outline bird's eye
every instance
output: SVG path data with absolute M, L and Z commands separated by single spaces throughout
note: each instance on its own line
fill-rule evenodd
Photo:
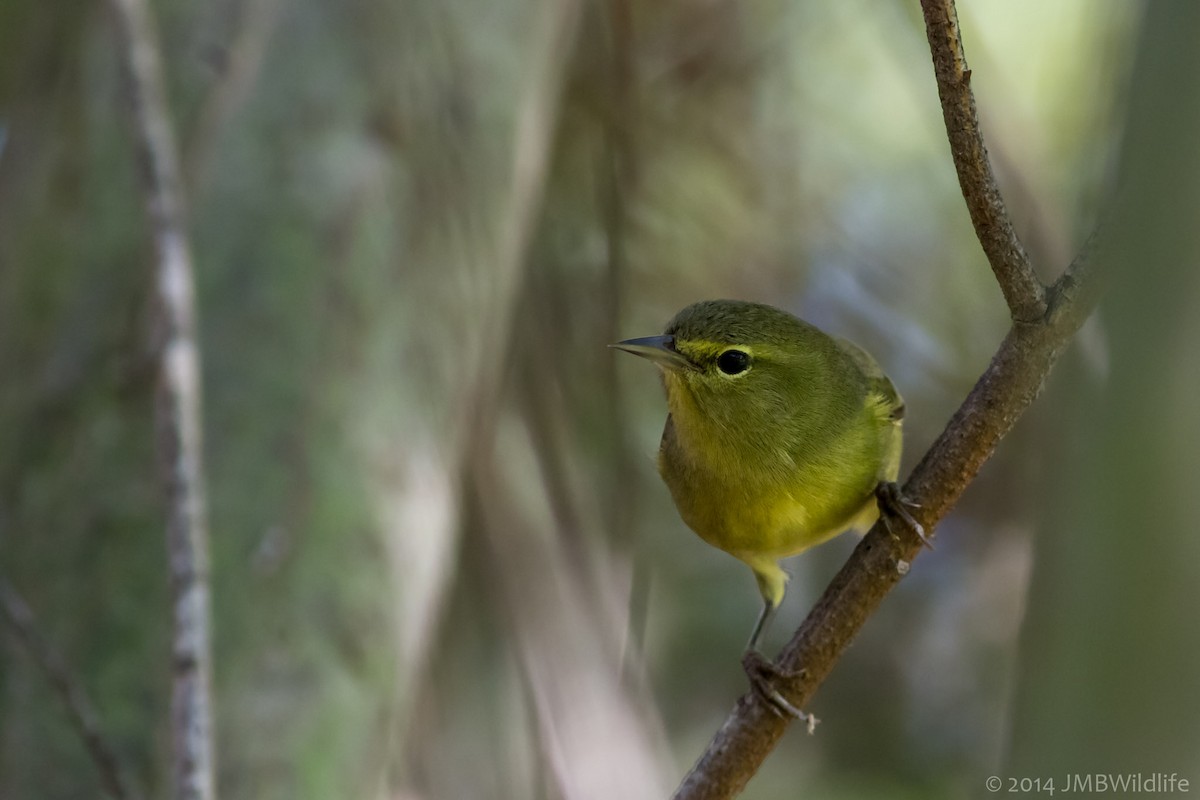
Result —
M 746 371 L 750 365 L 750 355 L 744 351 L 736 349 L 729 349 L 719 355 L 716 362 L 719 369 L 724 373 L 728 375 L 736 375 Z

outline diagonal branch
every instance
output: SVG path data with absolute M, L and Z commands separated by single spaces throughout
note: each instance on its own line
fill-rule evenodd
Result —
M 195 316 L 194 277 L 186 224 L 179 159 L 166 98 L 160 53 L 150 8 L 145 0 L 111 0 L 129 105 L 130 119 L 154 249 L 154 289 L 152 303 L 162 333 L 156 348 L 159 365 L 159 386 L 156 402 L 157 445 L 167 500 L 167 547 L 173 616 L 171 721 L 173 754 L 173 796 L 178 800 L 213 800 L 215 771 L 212 726 L 210 614 L 206 504 L 202 465 L 201 384 Z
M 922 0 L 947 130 L 962 189 L 978 235 L 1012 311 L 1014 323 L 985 372 L 907 480 L 903 494 L 919 505 L 913 515 L 929 532 L 947 514 L 1002 439 L 1036 397 L 1056 359 L 1095 306 L 1101 281 L 1093 266 L 1091 240 L 1048 292 L 1038 282 L 1013 229 L 987 161 L 958 35 L 953 0 Z M 778 685 L 783 696 L 796 707 L 805 707 L 859 630 L 921 552 L 921 543 L 911 533 L 894 539 L 882 523 L 877 523 L 854 551 L 780 655 L 778 667 L 791 678 Z M 715 800 L 738 795 L 783 735 L 789 722 L 771 712 L 753 692 L 743 696 L 674 795 L 676 800 Z
M 1014 320 L 1022 322 L 1031 322 L 1043 316 L 1047 309 L 1046 292 L 1035 274 L 1027 254 L 1013 227 L 995 178 L 980 128 L 974 96 L 970 86 L 971 72 L 965 60 L 954 0 L 921 0 L 937 86 L 952 157 L 974 229 L 999 284 Z
M 97 769 L 105 792 L 115 800 L 130 800 L 141 796 L 130 779 L 128 771 L 103 733 L 95 707 L 81 684 L 73 677 L 62 657 L 38 632 L 33 613 L 21 595 L 5 578 L 0 577 L 0 613 L 62 702 L 70 720 Z

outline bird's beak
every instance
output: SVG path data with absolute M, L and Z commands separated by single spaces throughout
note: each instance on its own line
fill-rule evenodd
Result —
M 645 358 L 667 369 L 677 370 L 693 368 L 693 364 L 675 349 L 674 337 L 669 335 L 659 335 L 625 340 L 608 346 L 625 351 Z

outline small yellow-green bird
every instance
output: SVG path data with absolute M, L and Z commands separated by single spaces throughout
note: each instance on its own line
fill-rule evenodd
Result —
M 923 539 L 923 532 L 902 505 L 895 483 L 900 462 L 904 403 L 894 386 L 869 354 L 849 341 L 832 337 L 789 313 L 767 305 L 732 300 L 699 301 L 677 313 L 662 335 L 622 341 L 612 346 L 648 359 L 661 368 L 669 409 L 658 456 L 658 468 L 684 521 L 705 541 L 743 561 L 753 570 L 764 605 L 747 646 L 747 655 L 757 655 L 758 640 L 784 596 L 787 576 L 778 562 L 850 529 L 865 532 L 879 516 L 879 503 L 905 519 Z M 799 714 L 768 685 L 762 686 L 762 658 L 746 666 L 753 685 L 777 707 Z

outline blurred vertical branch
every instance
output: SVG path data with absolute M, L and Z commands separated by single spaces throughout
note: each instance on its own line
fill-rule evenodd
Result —
M 526 6 L 518 16 L 521 44 L 501 125 L 491 130 L 458 66 L 471 61 L 453 26 L 440 33 L 447 39 L 447 84 L 431 80 L 429 110 L 436 114 L 449 108 L 446 128 L 418 126 L 412 146 L 430 148 L 418 172 L 426 221 L 418 235 L 428 237 L 427 261 L 439 268 L 430 291 L 454 303 L 444 315 L 431 315 L 427 294 L 415 313 L 431 346 L 452 352 L 445 402 L 429 415 L 444 424 L 444 437 L 428 437 L 424 431 L 388 444 L 395 457 L 412 461 L 428 451 L 446 485 L 438 530 L 412 516 L 389 520 L 389 544 L 398 593 L 414 571 L 415 543 L 445 536 L 457 548 L 457 525 L 464 525 L 462 562 L 482 561 L 483 587 L 458 583 L 455 602 L 483 602 L 471 615 L 502 622 L 501 659 L 512 658 L 521 711 L 505 717 L 502 749 L 518 747 L 539 765 L 534 776 L 502 763 L 495 774 L 449 780 L 478 783 L 469 796 L 530 796 L 539 787 L 551 797 L 661 797 L 668 787 L 661 770 L 658 723 L 620 681 L 618 635 L 625 627 L 625 596 L 614 602 L 621 569 L 599 546 L 607 507 L 580 490 L 571 471 L 580 463 L 571 450 L 572 420 L 566 405 L 586 394 L 590 385 L 574 382 L 580 362 L 570 360 L 570 345 L 580 323 L 575 278 L 538 255 L 547 194 L 561 138 L 565 85 L 572 73 L 584 5 L 576 0 L 546 0 Z M 440 723 L 429 730 L 416 718 L 405 746 L 422 763 L 422 748 L 435 749 Z M 412 509 L 419 504 L 415 472 L 398 481 Z M 432 692 L 439 692 L 449 670 L 440 669 L 429 677 Z M 616 330 L 601 306 L 585 316 Z M 436 783 L 447 778 L 413 772 L 412 781 Z M 429 5 L 441 18 L 461 22 L 443 5 Z M 461 644 L 462 633 L 446 631 L 446 648 Z M 460 497 L 473 512 L 464 521 L 457 518 Z M 438 715 L 448 727 L 457 710 L 441 708 Z M 480 86 L 490 104 L 496 81 Z M 586 339 L 594 348 L 595 330 Z
M 628 241 L 630 199 L 637 190 L 638 176 L 637 124 L 639 118 L 636 73 L 633 9 L 632 0 L 610 0 L 604 4 L 607 15 L 609 38 L 608 50 L 610 102 L 606 110 L 604 161 L 600 173 L 604 176 L 602 205 L 604 209 L 607 258 L 602 339 L 616 342 L 629 270 Z M 615 435 L 611 460 L 613 480 L 607 504 L 609 517 L 606 521 L 618 547 L 628 552 L 633 546 L 632 522 L 636 513 L 637 480 L 632 448 L 627 438 L 626 404 L 621 401 L 621 384 L 615 359 L 606 359 L 602 362 L 607 373 L 603 384 L 611 394 L 609 405 Z M 639 559 L 634 558 L 630 586 L 628 635 L 634 645 L 630 652 L 641 651 L 646 623 L 649 581 Z M 626 667 L 635 667 L 634 658 L 626 658 Z
M 605 4 L 609 28 L 610 102 L 606 108 L 605 143 L 600 174 L 604 175 L 602 204 L 604 209 L 607 264 L 605 276 L 603 335 L 607 342 L 619 339 L 618 328 L 628 269 L 628 201 L 636 189 L 638 171 L 636 145 L 637 99 L 635 95 L 634 30 L 630 0 L 610 0 Z M 627 546 L 633 509 L 628 493 L 633 483 L 628 461 L 631 448 L 625 444 L 623 431 L 627 429 L 621 418 L 623 406 L 614 395 L 611 405 L 616 430 L 620 439 L 615 446 L 616 479 L 609 504 L 609 529 Z M 615 359 L 607 359 L 603 362 L 608 373 L 603 383 L 616 395 L 619 385 Z
M 61 700 L 69 718 L 97 769 L 105 792 L 117 800 L 134 800 L 141 797 L 129 777 L 129 771 L 121 761 L 103 733 L 95 707 L 83 686 L 73 675 L 61 656 L 38 632 L 34 615 L 22 596 L 5 578 L 0 577 L 0 613 Z
M 581 8 L 578 0 L 546 0 L 542 13 L 534 13 L 539 25 L 536 38 L 540 51 L 529 67 L 529 74 L 517 103 L 508 197 L 497 224 L 497 237 L 489 264 L 479 264 L 484 292 L 477 300 L 481 303 L 482 318 L 472 350 L 471 369 L 466 374 L 474 376 L 472 385 L 464 395 L 463 425 L 456 428 L 463 434 L 459 446 L 460 454 L 469 452 L 480 431 L 490 430 L 491 422 L 486 418 L 495 411 L 496 396 L 503 384 L 503 372 L 508 362 L 505 356 L 510 342 L 529 244 L 541 205 L 557 121 L 562 81 L 577 31 Z
M 1036 397 L 1054 362 L 1094 307 L 1100 287 L 1088 245 L 1048 290 L 1039 282 L 1014 231 L 992 171 L 981 134 L 953 0 L 922 0 L 927 34 L 951 152 L 975 230 L 1010 309 L 1014 323 L 983 375 L 906 481 L 903 493 L 917 505 L 913 515 L 929 532 L 953 506 L 1001 441 Z M 861 541 L 782 652 L 777 664 L 784 677 L 778 688 L 797 708 L 806 705 L 857 633 L 920 553 L 922 545 L 909 530 L 903 538 L 892 536 L 881 519 Z M 730 798 L 740 793 L 781 738 L 790 720 L 779 717 L 752 692 L 743 696 L 673 796 L 678 800 Z
M 562 87 L 577 33 L 583 6 L 574 0 L 548 0 L 539 19 L 539 41 L 544 49 L 534 62 L 517 111 L 511 199 L 501 217 L 491 293 L 468 399 L 474 402 L 464 442 L 467 479 L 480 508 L 485 535 L 496 564 L 497 587 L 512 627 L 543 750 L 558 794 L 565 798 L 606 797 L 648 798 L 661 795 L 662 786 L 654 755 L 654 737 L 638 708 L 616 679 L 617 670 L 596 669 L 597 661 L 615 664 L 605 623 L 595 608 L 605 606 L 578 550 L 578 530 L 549 535 L 514 500 L 519 494 L 508 470 L 497 461 L 496 442 L 503 413 L 505 371 L 513 364 L 517 305 L 528 248 L 543 195 L 559 112 Z M 553 437 L 553 418 L 526 397 L 526 411 L 542 418 L 525 422 L 531 450 Z M 580 517 L 570 506 L 570 489 L 555 480 L 545 499 L 564 523 Z M 547 462 L 544 468 L 558 470 L 561 465 Z
M 156 405 L 157 443 L 167 498 L 167 544 L 173 612 L 172 681 L 173 795 L 180 800 L 212 800 L 216 793 L 212 722 L 210 617 L 207 520 L 202 456 L 201 383 L 196 332 L 193 269 L 187 235 L 179 160 L 166 97 L 161 59 L 151 11 L 144 0 L 112 0 L 132 127 L 154 252 L 154 290 L 152 301 L 160 338 L 156 341 L 160 373 Z
M 227 50 L 221 54 L 218 79 L 204 99 L 196 124 L 183 149 L 183 172 L 188 190 L 193 197 L 202 191 L 210 170 L 212 159 L 223 128 L 248 98 L 260 69 L 283 0 L 251 0 L 238 4 L 241 11 L 238 30 Z
M 1071 396 L 1055 416 L 1063 442 L 1058 480 L 1044 510 L 1018 660 L 1018 679 L 1004 775 L 1177 772 L 1193 778 L 1200 746 L 1196 674 L 1200 673 L 1200 630 L 1193 613 L 1200 604 L 1200 543 L 1195 535 L 1195 477 L 1199 464 L 1200 420 L 1194 411 L 1200 380 L 1195 351 L 1200 335 L 1196 306 L 1200 293 L 1200 231 L 1195 222 L 1200 203 L 1200 95 L 1194 78 L 1200 68 L 1200 6 L 1189 0 L 1161 0 L 1144 6 L 1118 162 L 1119 185 L 1103 254 L 1113 284 L 1103 309 L 1112 367 L 1103 385 L 1084 381 L 1064 388 Z
M 632 799 L 661 797 L 665 788 L 657 757 L 657 733 L 647 714 L 619 681 L 618 663 L 596 613 L 597 596 L 580 583 L 560 539 L 542 534 L 534 517 L 520 509 L 513 499 L 516 487 L 504 474 L 489 443 L 472 460 L 472 487 L 484 517 L 487 541 L 494 556 L 497 587 L 515 636 L 517 651 L 531 698 L 540 741 L 558 795 L 564 798 L 618 797 Z

